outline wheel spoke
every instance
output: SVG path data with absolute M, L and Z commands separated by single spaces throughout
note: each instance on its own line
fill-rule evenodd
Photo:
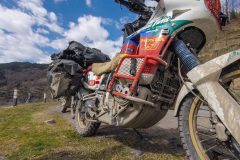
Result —
M 210 111 L 210 109 L 201 108 L 198 110 L 202 111 L 200 110 L 206 111 Z
M 209 128 L 205 126 L 198 124 L 198 126 L 204 128 L 204 129 L 208 129 L 209 132 L 211 128 Z M 199 127 L 198 129 L 200 129 Z
M 216 139 L 216 137 L 212 137 L 207 139 L 201 140 L 200 141 L 201 143 L 208 142 L 210 140 Z
M 197 132 L 196 133 L 198 134 L 209 137 L 216 138 L 214 135 L 209 135 L 205 133 Z
M 205 153 L 206 153 L 214 148 L 218 146 L 219 145 L 215 145 L 213 146 L 212 146 L 206 150 L 205 149 Z
M 204 118 L 212 118 L 208 116 L 203 116 L 197 115 L 194 117 L 198 117 L 199 119 L 199 117 Z

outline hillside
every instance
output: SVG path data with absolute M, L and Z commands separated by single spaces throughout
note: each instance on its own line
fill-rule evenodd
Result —
M 201 52 L 200 56 L 201 60 L 205 62 L 211 59 L 219 56 L 224 54 L 235 50 L 240 49 L 240 19 L 236 19 L 232 21 L 231 22 L 231 23 L 225 27 L 223 29 L 216 38 L 216 40 L 206 46 L 204 50 Z
M 41 98 L 44 92 L 47 91 L 47 83 L 46 74 L 48 65 L 44 64 L 36 64 L 25 62 L 11 62 L 13 63 L 0 64 L 0 105 L 7 104 L 12 101 L 13 90 L 14 88 L 18 88 L 19 92 L 19 100 L 20 102 L 24 102 L 27 98 L 28 97 L 28 93 L 31 93 L 32 101 L 35 101 Z
M 210 44 L 207 45 L 200 55 L 200 59 L 204 62 L 205 62 L 214 58 L 230 52 L 236 50 L 240 49 L 240 19 L 234 19 L 236 20 L 232 20 L 230 24 L 223 28 L 223 31 L 217 36 L 215 41 Z M 240 93 L 240 79 L 237 79 L 234 84 L 234 89 L 236 89 L 236 92 Z

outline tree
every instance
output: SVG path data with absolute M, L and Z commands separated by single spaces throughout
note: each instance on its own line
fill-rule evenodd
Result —
M 230 15 L 231 19 L 233 19 L 237 18 L 237 13 L 233 8 L 232 11 L 231 10 Z
M 230 19 L 234 18 L 233 19 L 239 16 L 240 10 L 240 2 L 239 0 L 235 1 L 237 0 L 221 0 L 222 6 L 222 12 L 224 12 Z
M 225 3 L 226 9 L 226 13 L 228 17 L 229 15 L 229 0 L 226 0 Z

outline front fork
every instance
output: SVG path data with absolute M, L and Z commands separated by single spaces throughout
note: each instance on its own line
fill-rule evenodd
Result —
M 174 50 L 174 53 L 176 53 L 184 67 L 184 70 L 185 68 L 186 72 L 188 72 L 197 66 L 201 64 L 198 58 L 198 57 L 195 56 L 188 48 L 183 41 L 178 39 L 174 39 L 172 43 L 172 46 Z
M 240 106 L 237 102 L 223 87 L 219 82 L 219 79 L 223 68 L 229 65 L 235 61 L 240 59 L 240 54 L 237 54 L 233 57 L 231 53 L 222 56 L 208 62 L 204 64 L 200 64 L 200 62 L 196 56 L 190 52 L 186 45 L 180 40 L 175 40 L 173 45 L 175 53 L 176 53 L 183 64 L 188 73 L 187 74 L 188 77 L 193 84 L 193 85 L 201 94 L 207 102 L 211 109 L 215 111 L 219 118 L 240 145 Z

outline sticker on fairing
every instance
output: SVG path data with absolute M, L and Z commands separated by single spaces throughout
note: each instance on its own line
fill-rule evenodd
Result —
M 233 51 L 229 56 L 228 61 L 227 59 L 228 63 L 230 61 L 237 56 L 240 56 L 240 52 L 238 51 Z

